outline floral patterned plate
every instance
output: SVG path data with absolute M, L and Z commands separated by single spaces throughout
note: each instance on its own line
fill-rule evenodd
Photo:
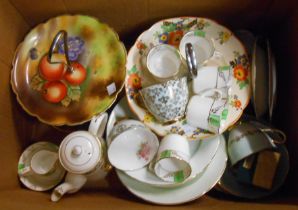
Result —
M 78 15 L 73 16 L 69 15 L 65 15 L 50 19 L 46 22 L 35 27 L 25 38 L 16 51 L 11 74 L 11 84 L 13 89 L 17 96 L 18 101 L 27 113 L 36 117 L 43 122 L 52 125 L 75 125 L 83 123 L 89 120 L 95 115 L 103 112 L 111 106 L 124 85 L 126 71 L 125 67 L 126 59 L 126 51 L 124 45 L 120 42 L 117 34 L 108 26 L 91 17 Z M 56 34 L 62 30 L 67 31 L 67 39 L 63 42 L 59 39 L 56 44 L 56 50 L 52 56 L 52 61 L 65 63 L 65 49 L 64 42 L 68 47 L 68 55 L 73 71 L 69 72 L 64 64 L 60 63 L 52 64 L 47 59 L 51 45 Z
M 139 90 L 146 87 L 159 82 L 151 76 L 146 67 L 146 55 L 152 47 L 162 43 L 168 44 L 178 48 L 181 38 L 189 31 L 193 31 L 200 36 L 207 37 L 214 43 L 216 55 L 221 55 L 224 61 L 225 69 L 229 69 L 229 74 L 231 78 L 228 92 L 229 96 L 226 102 L 227 107 L 219 118 L 221 126 L 218 133 L 222 133 L 239 119 L 248 103 L 250 98 L 250 68 L 248 58 L 244 47 L 240 41 L 233 35 L 231 31 L 210 19 L 193 17 L 180 17 L 160 21 L 156 23 L 148 30 L 142 33 L 137 39 L 135 43 L 130 50 L 128 54 L 126 67 L 127 71 L 125 85 L 126 94 L 128 99 L 128 103 L 131 109 L 138 117 L 143 122 L 160 136 L 164 136 L 170 133 L 176 133 L 187 136 L 191 140 L 206 138 L 214 134 L 204 130 L 193 127 L 188 124 L 185 118 L 170 124 L 162 124 L 155 119 L 144 106 L 139 96 Z

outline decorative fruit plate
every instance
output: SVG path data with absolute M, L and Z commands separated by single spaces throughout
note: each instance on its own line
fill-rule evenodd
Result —
M 25 38 L 16 51 L 11 74 L 11 84 L 19 102 L 26 112 L 36 117 L 43 122 L 52 125 L 75 125 L 83 123 L 89 120 L 95 115 L 105 111 L 112 105 L 124 84 L 126 71 L 125 67 L 126 59 L 126 50 L 115 31 L 108 26 L 89 16 L 75 15 L 76 16 L 66 15 L 50 19 L 46 23 L 36 26 Z M 56 40 L 57 36 L 61 31 L 65 32 L 63 40 L 59 39 Z
M 158 82 L 150 74 L 146 66 L 146 57 L 151 48 L 162 43 L 172 45 L 178 49 L 182 36 L 190 31 L 195 31 L 195 33 L 207 38 L 213 42 L 215 50 L 214 55 L 221 55 L 222 64 L 229 67 L 229 74 L 231 78 L 229 82 L 228 96 L 224 115 L 219 116 L 222 125 L 219 130 L 219 133 L 222 133 L 228 128 L 234 124 L 241 116 L 250 99 L 250 66 L 245 49 L 241 42 L 233 35 L 231 31 L 212 20 L 204 18 L 190 17 L 180 17 L 160 21 L 156 23 L 149 29 L 140 35 L 128 53 L 126 68 L 127 70 L 126 74 L 125 87 L 128 103 L 131 109 L 138 117 L 143 122 L 160 136 L 164 136 L 170 133 L 177 133 L 186 136 L 190 140 L 200 139 L 215 135 L 203 129 L 193 127 L 188 124 L 185 118 L 179 120 L 168 124 L 163 124 L 157 121 L 149 112 L 145 107 L 139 96 L 139 90 Z

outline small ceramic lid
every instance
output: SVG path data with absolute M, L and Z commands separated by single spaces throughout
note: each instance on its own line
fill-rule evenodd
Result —
M 79 174 L 83 174 L 93 170 L 101 159 L 102 155 L 102 151 L 101 150 L 102 146 L 100 141 L 87 131 L 78 131 L 72 133 L 65 137 L 60 146 L 59 151 L 59 158 L 61 163 L 66 170 L 73 173 Z

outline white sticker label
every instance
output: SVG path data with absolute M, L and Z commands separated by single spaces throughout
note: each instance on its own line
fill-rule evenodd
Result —
M 116 86 L 114 82 L 112 83 L 106 87 L 106 88 L 108 92 L 108 94 L 109 96 L 116 92 Z

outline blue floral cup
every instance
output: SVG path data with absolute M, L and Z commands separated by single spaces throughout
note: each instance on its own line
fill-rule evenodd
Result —
M 167 82 L 160 84 L 153 85 L 142 89 L 140 92 L 146 107 L 151 114 L 159 121 L 162 123 L 165 123 L 177 120 L 184 117 L 187 104 L 188 103 L 189 93 L 187 82 L 187 77 L 183 77 L 181 78 L 167 81 Z

